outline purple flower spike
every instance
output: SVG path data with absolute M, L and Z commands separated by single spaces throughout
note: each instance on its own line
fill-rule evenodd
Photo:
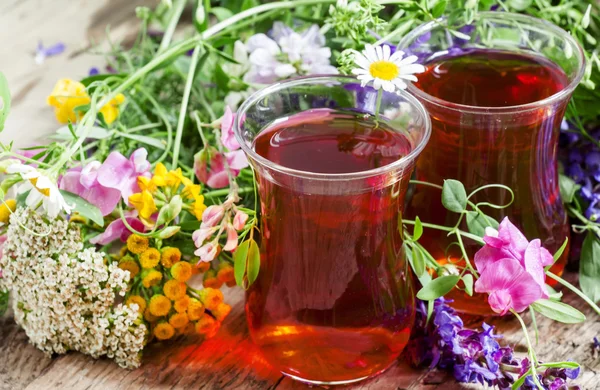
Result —
M 37 46 L 35 58 L 36 63 L 41 64 L 44 62 L 47 57 L 55 56 L 60 54 L 64 52 L 66 48 L 65 44 L 60 42 L 50 46 L 44 47 L 41 41 L 40 41 Z

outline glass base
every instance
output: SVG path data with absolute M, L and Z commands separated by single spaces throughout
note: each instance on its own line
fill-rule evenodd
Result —
M 313 386 L 339 386 L 352 384 L 369 379 L 375 378 L 386 371 L 393 365 L 397 363 L 397 361 L 394 361 L 387 367 L 381 370 L 370 375 L 357 378 L 339 381 L 322 381 L 307 379 L 288 373 L 281 371 L 282 374 L 294 380 Z

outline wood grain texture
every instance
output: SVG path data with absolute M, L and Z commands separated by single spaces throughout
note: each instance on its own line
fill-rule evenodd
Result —
M 272 369 L 261 357 L 249 338 L 243 311 L 243 293 L 239 290 L 227 290 L 226 299 L 234 306 L 231 314 L 216 337 L 203 342 L 200 338 L 179 339 L 171 343 L 155 344 L 146 349 L 142 368 L 132 371 L 123 370 L 108 359 L 95 360 L 75 352 L 51 359 L 29 344 L 24 331 L 17 327 L 10 314 L 0 319 L 0 390 L 17 389 L 288 389 L 305 389 L 305 385 L 290 380 Z M 102 58 L 86 53 L 91 41 L 98 42 L 104 37 L 107 25 L 111 25 L 111 38 L 115 40 L 127 39 L 135 34 L 137 25 L 134 14 L 135 7 L 141 4 L 152 5 L 156 1 L 142 0 L 0 0 L 0 69 L 9 79 L 14 104 L 5 132 L 0 135 L 0 141 L 16 140 L 18 146 L 35 144 L 57 128 L 50 108 L 46 106 L 45 99 L 57 79 L 64 77 L 78 78 L 86 74 L 91 66 L 102 65 Z M 582 325 L 566 325 L 538 318 L 540 332 L 543 336 L 537 348 L 540 358 L 549 361 L 568 358 L 579 362 L 585 367 L 579 382 L 584 389 L 600 389 L 600 361 L 591 344 L 593 336 L 600 335 L 600 324 L 593 313 L 570 293 L 564 299 L 584 311 L 590 320 Z M 481 388 L 475 385 L 466 386 L 455 383 L 447 374 L 414 370 L 401 361 L 379 377 L 349 388 L 374 390 L 395 389 L 419 390 Z M 510 319 L 494 319 L 490 321 L 506 337 L 503 341 L 524 352 L 524 340 L 517 321 Z M 35 47 L 40 39 L 47 45 L 62 41 L 67 45 L 67 52 L 60 56 L 50 58 L 42 65 L 37 65 L 33 59 Z

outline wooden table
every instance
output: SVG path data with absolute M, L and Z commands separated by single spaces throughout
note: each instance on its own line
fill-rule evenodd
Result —
M 96 360 L 78 353 L 71 353 L 51 359 L 29 344 L 25 333 L 16 326 L 10 314 L 0 319 L 0 389 L 136 389 L 140 388 L 247 389 L 284 389 L 307 388 L 275 372 L 260 356 L 249 338 L 243 311 L 243 294 L 239 289 L 225 289 L 226 299 L 234 308 L 216 338 L 202 342 L 197 337 L 148 346 L 141 369 L 125 371 L 108 359 Z M 86 75 L 91 66 L 102 66 L 102 57 L 86 53 L 91 41 L 98 42 L 104 38 L 106 26 L 110 25 L 112 39 L 128 39 L 134 35 L 137 27 L 133 9 L 138 5 L 155 3 L 147 0 L 2 0 L 0 5 L 0 69 L 8 77 L 13 98 L 13 109 L 4 132 L 0 136 L 0 141 L 7 142 L 14 138 L 17 146 L 32 145 L 57 128 L 52 111 L 44 102 L 57 79 L 64 77 L 78 78 Z M 542 338 L 537 348 L 540 358 L 549 361 L 568 358 L 581 363 L 584 368 L 578 383 L 586 389 L 600 388 L 600 362 L 592 347 L 592 338 L 600 334 L 600 324 L 594 314 L 571 294 L 566 294 L 565 301 L 581 309 L 590 319 L 582 325 L 565 325 L 538 318 Z M 459 385 L 443 373 L 429 373 L 412 369 L 401 361 L 381 376 L 352 388 L 361 389 L 457 389 L 479 387 Z M 509 318 L 490 320 L 505 337 L 504 341 L 520 352 L 524 352 L 524 341 L 517 322 Z M 34 51 L 40 39 L 47 45 L 62 41 L 67 45 L 67 51 L 60 56 L 49 58 L 41 65 L 34 63 Z

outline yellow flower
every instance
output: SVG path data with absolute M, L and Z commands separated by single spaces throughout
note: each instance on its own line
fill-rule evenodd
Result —
M 155 315 L 153 316 L 159 317 L 167 315 L 171 309 L 171 302 L 168 298 L 163 295 L 159 294 L 155 294 L 150 300 L 149 306 L 150 314 Z
M 120 262 L 119 261 L 118 267 L 123 270 L 128 271 L 129 271 L 130 275 L 130 279 L 134 278 L 139 274 L 140 270 L 139 266 L 138 265 L 133 258 L 129 257 L 124 257 L 132 260 L 125 260 L 124 262 L 122 258 Z
M 0 223 L 8 223 L 10 216 L 16 209 L 16 200 L 14 199 L 6 199 L 0 206 Z
M 184 181 L 185 186 L 181 193 L 184 199 L 191 200 L 195 200 L 200 197 L 200 194 L 201 186 L 197 184 L 194 184 L 190 181 L 187 185 Z M 202 197 L 201 203 L 202 202 L 203 203 L 204 198 Z
M 139 186 L 142 191 L 150 191 L 148 192 L 153 193 L 157 190 L 157 186 L 155 182 L 150 178 L 143 176 L 138 176 L 137 181 L 138 186 Z
M 119 114 L 119 110 L 118 106 L 122 104 L 125 100 L 125 96 L 121 93 L 116 95 L 113 99 L 102 107 L 99 112 L 103 114 L 104 120 L 107 124 L 113 123 L 117 118 Z
M 195 268 L 198 270 L 198 273 L 202 273 L 200 274 L 207 272 L 210 268 L 210 262 L 199 262 L 196 266 Z
M 167 340 L 171 338 L 172 338 L 175 333 L 175 329 L 168 323 L 164 322 L 156 325 L 153 332 L 155 337 L 159 340 Z
M 174 309 L 179 313 L 182 313 L 187 311 L 190 304 L 190 298 L 187 294 L 180 299 L 176 300 L 173 304 Z
M 184 262 L 179 262 L 174 265 L 171 269 L 171 274 L 174 279 L 180 282 L 187 282 L 192 275 L 192 266 L 188 262 L 182 261 Z
M 133 194 L 129 196 L 129 201 L 138 212 L 143 221 L 153 223 L 150 219 L 153 214 L 157 211 L 157 207 L 150 191 L 146 190 L 141 192 Z
M 144 287 L 149 288 L 159 283 L 162 279 L 162 273 L 159 272 L 153 269 L 149 270 L 146 270 L 143 274 L 142 283 Z
M 199 292 L 199 296 L 200 300 L 208 310 L 212 310 L 217 308 L 219 304 L 223 302 L 223 295 L 221 291 L 217 289 L 211 288 L 205 288 Z
M 198 195 L 200 196 L 196 197 L 194 203 L 192 207 L 192 213 L 200 222 L 202 219 L 202 215 L 204 211 L 205 211 L 207 207 L 204 203 L 204 198 L 202 195 Z
M 165 178 L 168 173 L 168 172 L 167 168 L 160 162 L 156 165 L 152 179 L 153 182 L 156 186 L 161 187 L 166 185 L 166 178 Z
M 160 318 L 157 316 L 155 316 L 151 313 L 149 308 L 146 308 L 143 315 L 145 320 L 151 323 L 152 323 L 158 320 Z
M 203 286 L 206 288 L 217 289 L 222 288 L 220 287 L 224 284 L 216 277 L 216 271 L 212 269 L 209 269 L 209 270 L 205 272 L 203 279 Z
M 177 248 L 170 247 L 166 247 L 161 250 L 161 264 L 166 268 L 171 268 L 174 264 L 179 262 L 181 258 L 181 251 Z
M 53 90 L 47 100 L 48 105 L 55 107 L 55 115 L 58 122 L 63 123 L 75 123 L 81 116 L 81 112 L 77 113 L 75 111 L 76 107 L 82 106 L 90 103 L 90 99 L 83 84 L 79 82 L 69 79 L 59 79 L 55 85 Z
M 138 311 L 143 314 L 146 308 L 147 304 L 146 300 L 142 297 L 138 295 L 131 295 L 126 301 L 126 305 L 137 304 L 138 306 Z
M 135 254 L 140 254 L 145 251 L 148 247 L 149 243 L 148 238 L 135 234 L 133 234 L 128 237 L 127 242 L 127 249 L 131 252 Z
M 183 176 L 181 168 L 177 168 L 176 170 L 169 171 L 165 177 L 165 181 L 166 185 L 175 188 L 179 187 L 183 180 L 190 180 Z
M 206 334 L 210 332 L 215 327 L 216 323 L 214 319 L 209 315 L 208 314 L 204 314 L 198 321 L 195 326 L 196 332 L 199 334 Z
M 223 303 L 221 303 L 213 310 L 211 310 L 211 312 L 215 317 L 218 321 L 222 322 L 227 316 L 231 311 L 231 306 L 227 304 Z
M 145 251 L 139 255 L 140 264 L 142 268 L 149 269 L 153 268 L 157 266 L 161 258 L 161 254 L 156 248 L 150 248 Z
M 169 324 L 170 324 L 175 328 L 182 328 L 186 326 L 189 322 L 188 314 L 184 313 L 175 313 L 177 314 L 172 314 L 169 318 Z
M 178 300 L 184 297 L 186 294 L 187 287 L 185 283 L 182 283 L 176 280 L 169 280 L 164 284 L 163 289 L 164 294 L 170 299 L 174 301 Z
M 235 280 L 234 269 L 229 263 L 224 262 L 220 264 L 219 269 L 217 275 L 217 279 L 222 282 L 225 283 Z
M 195 321 L 201 318 L 205 311 L 205 307 L 204 306 L 201 302 L 194 298 L 190 298 L 189 305 L 187 309 L 188 316 L 190 320 Z

